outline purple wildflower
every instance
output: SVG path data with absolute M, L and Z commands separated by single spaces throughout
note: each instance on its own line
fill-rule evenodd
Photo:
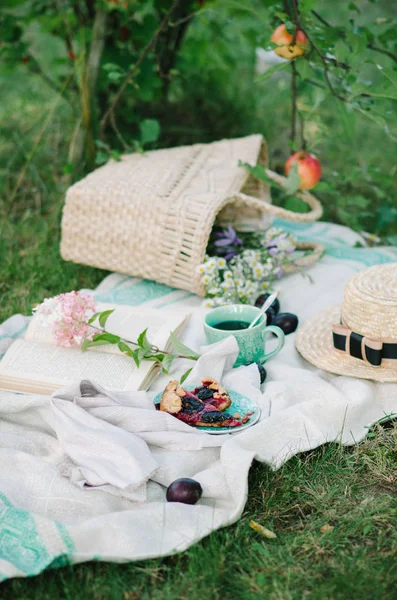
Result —
M 287 235 L 286 233 L 282 233 L 274 237 L 269 239 L 265 245 L 264 243 L 264 247 L 267 248 L 276 247 L 278 243 L 282 240 L 286 239 Z
M 215 255 L 219 256 L 223 256 L 227 260 L 229 260 L 238 254 L 239 250 L 242 246 L 242 241 L 237 235 L 235 229 L 231 226 L 230 226 L 222 231 L 214 232 L 212 236 L 214 240 L 215 251 Z

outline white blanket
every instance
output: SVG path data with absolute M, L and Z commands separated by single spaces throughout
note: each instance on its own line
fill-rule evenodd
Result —
M 53 398 L 0 393 L 0 578 L 36 574 L 67 559 L 74 563 L 95 559 L 119 562 L 168 555 L 185 549 L 217 528 L 234 522 L 242 515 L 248 492 L 248 472 L 254 457 L 276 469 L 296 453 L 335 440 L 347 445 L 359 442 L 366 434 L 369 426 L 386 415 L 397 412 L 397 384 L 380 384 L 327 374 L 308 365 L 294 349 L 294 336 L 290 335 L 283 350 L 267 364 L 268 378 L 261 391 L 255 365 L 232 371 L 228 368 L 236 348 L 232 339 L 215 348 L 216 356 L 204 355 L 189 378 L 193 381 L 201 375 L 222 376 L 224 384 L 248 395 L 261 406 L 261 421 L 242 433 L 225 436 L 198 434 L 172 417 L 153 410 L 151 397 L 144 393 L 100 394 L 91 398 L 82 396 L 78 387 L 57 392 Z M 356 250 L 336 242 L 333 251 L 309 271 L 311 279 L 297 273 L 280 282 L 282 310 L 297 313 L 302 322 L 315 312 L 341 301 L 346 280 L 357 270 L 371 264 L 396 259 L 396 254 L 389 250 Z M 195 309 L 184 339 L 188 345 L 198 348 L 204 343 L 201 301 L 186 293 L 112 274 L 98 289 L 98 299 L 131 303 L 131 299 L 154 306 L 176 303 Z M 166 486 L 178 477 L 194 477 L 203 487 L 203 498 L 194 506 L 165 502 Z M 6 324 L 4 338 L 17 328 L 15 322 Z M 179 363 L 173 378 L 186 371 L 186 364 Z M 343 238 L 343 228 L 331 228 L 335 237 Z M 155 389 L 162 389 L 167 379 L 156 381 Z

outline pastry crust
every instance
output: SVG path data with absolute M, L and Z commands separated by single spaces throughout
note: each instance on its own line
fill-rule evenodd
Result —
M 162 395 L 160 406 L 160 410 L 172 414 L 176 414 L 182 410 L 182 398 L 187 394 L 180 386 L 178 381 L 175 380 L 168 383 Z

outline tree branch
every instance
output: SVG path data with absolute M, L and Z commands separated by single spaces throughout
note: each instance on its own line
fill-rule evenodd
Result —
M 300 123 L 301 143 L 301 149 L 305 151 L 307 147 L 307 141 L 306 141 L 304 133 L 305 123 L 303 116 L 300 112 L 299 114 Z
M 387 56 L 393 60 L 393 61 L 397 62 L 397 55 L 389 51 L 378 47 L 372 44 L 368 44 L 367 48 L 368 48 L 376 52 L 381 53 Z
M 172 14 L 178 5 L 180 0 L 174 0 L 173 4 L 167 12 L 151 39 L 144 48 L 133 67 L 129 70 L 123 83 L 116 94 L 111 104 L 105 113 L 100 123 L 100 131 L 101 139 L 104 139 L 105 135 L 105 131 L 110 117 L 117 106 L 126 88 L 133 78 L 138 70 L 139 67 L 143 61 L 155 44 L 159 35 L 166 26 Z
M 80 89 L 82 112 L 82 120 L 83 130 L 77 129 L 76 132 L 75 143 L 72 148 L 70 159 L 73 164 L 77 166 L 81 164 L 85 150 L 88 162 L 92 163 L 95 156 L 95 147 L 93 125 L 93 114 L 95 110 L 95 90 L 98 77 L 101 58 L 104 49 L 107 15 L 106 10 L 99 8 L 95 15 L 92 31 L 92 37 L 89 54 L 86 62 L 84 74 L 81 82 Z
M 163 82 L 162 90 L 164 99 L 166 99 L 170 83 L 172 80 L 172 69 L 174 68 L 179 50 L 188 27 L 192 18 L 196 15 L 198 11 L 188 12 L 191 10 L 190 3 L 179 5 L 173 16 L 174 20 L 170 20 L 166 28 L 159 37 L 156 46 L 156 59 L 159 74 Z
M 328 27 L 334 27 L 324 19 L 317 11 L 313 10 L 312 9 L 312 14 L 323 24 Z
M 303 27 L 300 28 L 305 34 L 311 45 L 313 49 L 322 61 L 323 65 L 324 76 L 328 87 L 332 95 L 340 100 L 344 102 L 348 102 L 348 100 L 336 92 L 333 86 L 329 76 L 329 67 L 327 63 L 327 59 L 321 52 L 313 41 L 311 37 Z
M 293 15 L 292 15 L 290 10 L 289 13 L 291 17 L 294 21 L 295 22 L 295 26 L 293 36 L 291 43 L 292 46 L 296 44 L 296 40 L 298 29 L 299 22 L 300 22 L 298 9 L 297 4 L 297 0 L 292 0 L 292 5 Z
M 316 87 L 318 87 L 322 89 L 326 89 L 326 86 L 317 82 L 314 80 L 308 79 L 304 79 L 303 81 L 312 85 Z
M 110 114 L 110 123 L 116 135 L 123 147 L 125 151 L 129 151 L 131 148 L 124 139 L 117 125 L 114 112 L 112 111 Z
M 295 61 L 292 61 L 291 64 L 291 134 L 290 136 L 291 144 L 293 147 L 295 143 L 296 133 L 296 129 L 297 107 L 297 101 L 296 78 L 296 68 Z
M 98 9 L 95 18 L 92 30 L 92 38 L 89 56 L 87 62 L 87 72 L 86 70 L 87 84 L 92 97 L 94 94 L 99 72 L 101 58 L 105 42 L 106 25 L 107 17 L 107 12 L 104 10 Z
M 323 55 L 301 23 L 297 4 L 297 0 L 292 0 L 293 6 L 293 13 L 288 9 L 288 13 L 293 20 L 295 25 L 295 33 L 299 29 L 305 34 L 313 49 L 319 57 L 323 64 L 324 76 L 328 87 L 332 95 L 340 100 L 344 102 L 348 102 L 348 100 L 336 92 L 334 88 L 330 79 L 328 69 L 329 69 L 327 57 Z M 296 114 L 294 118 L 296 121 Z M 292 136 L 292 129 L 291 131 L 291 138 Z

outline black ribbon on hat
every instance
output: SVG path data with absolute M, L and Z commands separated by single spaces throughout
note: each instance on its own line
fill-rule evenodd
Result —
M 347 327 L 342 324 L 337 324 L 332 327 L 333 335 L 333 344 L 336 350 L 346 353 L 353 357 L 364 361 L 375 367 L 381 366 L 383 360 L 397 360 L 397 343 L 384 342 L 372 339 L 352 331 Z

